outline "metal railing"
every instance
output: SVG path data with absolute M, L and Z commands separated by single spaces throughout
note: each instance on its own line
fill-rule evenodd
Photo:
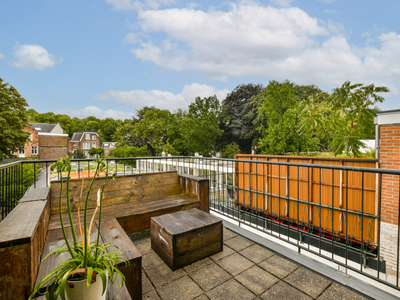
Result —
M 400 170 L 352 167 L 271 161 L 176 156 L 175 157 L 106 158 L 107 170 L 122 175 L 169 171 L 210 178 L 210 209 L 242 225 L 248 226 L 296 248 L 299 252 L 306 251 L 337 265 L 347 271 L 352 271 L 399 290 L 399 281 L 400 231 L 399 222 L 400 209 L 399 204 Z M 50 165 L 56 160 L 19 161 L 16 163 L 0 166 L 0 200 L 3 218 L 10 212 L 24 192 L 20 182 L 24 182 L 23 166 L 33 164 L 34 187 L 50 185 L 52 180 L 58 180 L 59 176 L 50 172 Z M 91 159 L 72 160 L 73 173 L 72 178 L 92 177 L 95 167 Z M 390 191 L 392 206 L 388 208 L 386 184 L 390 180 Z M 375 193 L 373 207 L 366 202 L 367 194 Z M 369 182 L 371 175 L 374 179 L 374 189 Z M 349 200 L 350 196 L 355 199 L 351 207 Z M 337 181 L 340 175 L 341 180 L 339 188 Z M 359 181 L 353 182 L 357 173 Z M 337 200 L 341 192 L 341 204 Z M 332 181 L 322 180 L 324 176 Z M 37 172 L 35 166 L 42 168 Z

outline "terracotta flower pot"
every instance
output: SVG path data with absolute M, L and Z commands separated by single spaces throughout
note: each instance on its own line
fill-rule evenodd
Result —
M 67 284 L 65 288 L 66 294 L 68 300 L 105 300 L 107 292 L 107 285 L 105 291 L 103 295 L 102 294 L 103 286 L 102 281 L 100 275 L 93 272 L 92 282 L 88 288 L 87 285 L 87 279 L 75 281 L 71 280 L 72 281 L 67 281 Z M 79 269 L 73 274 L 82 273 L 87 273 L 86 269 Z M 108 272 L 105 270 L 107 278 L 108 278 Z M 72 275 L 72 272 L 69 274 Z

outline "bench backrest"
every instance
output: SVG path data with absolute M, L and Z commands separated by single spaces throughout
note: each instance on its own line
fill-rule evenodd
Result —
M 103 202 L 103 206 L 126 203 L 130 202 L 164 197 L 182 193 L 178 176 L 176 171 L 168 172 L 146 173 L 141 174 L 118 176 L 113 180 L 109 177 L 105 190 Z M 77 211 L 80 193 L 81 193 L 82 179 L 72 179 L 70 182 L 70 203 L 72 211 Z M 51 215 L 59 212 L 60 181 L 51 181 Z M 94 183 L 91 193 L 89 197 L 88 208 L 95 208 L 97 204 L 97 190 L 102 187 L 104 182 L 104 178 L 97 178 Z M 81 209 L 85 208 L 83 202 L 86 197 L 85 191 L 88 189 L 91 179 L 85 178 L 81 205 Z M 63 185 L 62 211 L 67 212 L 66 193 L 66 181 Z

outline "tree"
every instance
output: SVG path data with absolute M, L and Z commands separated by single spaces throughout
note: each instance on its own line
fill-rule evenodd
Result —
M 83 150 L 81 149 L 76 149 L 76 158 L 79 159 L 85 159 L 86 157 L 86 156 Z
M 303 132 L 299 132 L 300 122 L 298 115 L 297 109 L 300 99 L 299 99 L 297 86 L 289 81 L 280 83 L 276 81 L 271 81 L 263 92 L 262 103 L 259 108 L 259 113 L 265 116 L 267 123 L 267 127 L 261 125 L 258 129 L 262 135 L 259 141 L 258 146 L 264 154 L 281 155 L 288 152 L 295 152 L 314 151 L 318 149 L 319 139 L 313 135 L 312 129 L 308 129 Z
M 215 95 L 204 99 L 197 97 L 194 102 L 189 105 L 189 109 L 187 115 L 187 117 L 182 119 L 179 124 L 180 145 L 185 147 L 190 154 L 198 152 L 205 156 L 208 156 L 216 152 L 216 138 L 222 135 L 223 131 L 219 127 L 221 122 L 226 122 L 226 118 L 222 117 L 227 114 Z
M 3 83 L 3 79 L 0 78 L 0 155 L 0 162 L 4 156 L 10 156 L 19 149 L 23 149 L 25 144 L 29 139 L 30 133 L 23 131 L 28 122 L 28 117 L 26 108 L 28 105 L 27 101 L 21 96 L 15 88 L 7 83 Z
M 135 128 L 136 136 L 140 138 L 147 147 L 150 155 L 152 156 L 161 154 L 163 146 L 172 138 L 175 132 L 175 119 L 173 115 L 167 110 L 156 109 L 154 110 L 149 110 L 145 113 L 144 118 L 135 124 Z
M 367 86 L 362 84 L 352 84 L 347 80 L 341 87 L 335 88 L 330 96 L 325 101 L 317 102 L 311 97 L 300 106 L 301 127 L 299 129 L 300 133 L 311 129 L 316 132 L 319 136 L 323 136 L 327 141 L 329 145 L 329 149 L 336 155 L 340 154 L 344 152 L 347 154 L 352 153 L 357 157 L 361 155 L 359 148 L 365 145 L 359 140 L 374 137 L 374 129 L 373 118 L 376 114 L 376 110 L 370 107 L 385 100 L 379 93 L 389 92 L 389 89 L 385 87 L 376 87 L 372 84 Z
M 252 144 L 255 137 L 249 133 L 253 120 L 257 116 L 249 113 L 252 108 L 252 104 L 248 100 L 257 95 L 263 90 L 263 86 L 260 84 L 240 84 L 230 93 L 226 97 L 222 102 L 226 109 L 226 114 L 224 117 L 228 116 L 230 118 L 225 122 L 220 122 L 220 129 L 224 131 L 222 136 L 218 140 L 218 147 L 221 148 L 225 147 L 233 142 L 239 145 L 242 152 L 246 153 L 250 153 Z
M 226 146 L 221 152 L 221 157 L 224 158 L 229 158 L 233 159 L 235 156 L 235 154 L 239 154 L 240 153 L 240 149 L 239 145 L 234 142 L 232 142 L 232 143 Z
M 104 148 L 102 147 L 96 148 L 92 147 L 89 151 L 89 155 L 93 156 L 97 155 L 101 157 L 105 156 L 104 155 Z
M 127 157 L 143 157 L 147 156 L 147 146 L 141 147 L 142 148 L 131 146 L 125 145 L 117 148 L 112 151 L 110 157 L 120 158 Z M 136 161 L 119 161 L 119 163 L 125 163 L 126 165 L 130 165 L 134 167 L 136 167 Z

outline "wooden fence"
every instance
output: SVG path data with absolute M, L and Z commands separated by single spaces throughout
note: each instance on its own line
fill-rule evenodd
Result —
M 236 203 L 242 207 L 258 211 L 273 219 L 285 222 L 290 225 L 294 226 L 339 240 L 347 239 L 351 243 L 362 243 L 366 247 L 375 247 L 378 243 L 378 175 L 373 173 L 364 173 L 351 171 L 293 166 L 284 166 L 256 163 L 244 163 L 236 162 L 235 175 Z M 306 163 L 311 164 L 379 168 L 379 162 L 375 159 L 354 159 L 258 155 L 238 154 L 235 158 L 244 160 L 288 162 L 298 164 Z

